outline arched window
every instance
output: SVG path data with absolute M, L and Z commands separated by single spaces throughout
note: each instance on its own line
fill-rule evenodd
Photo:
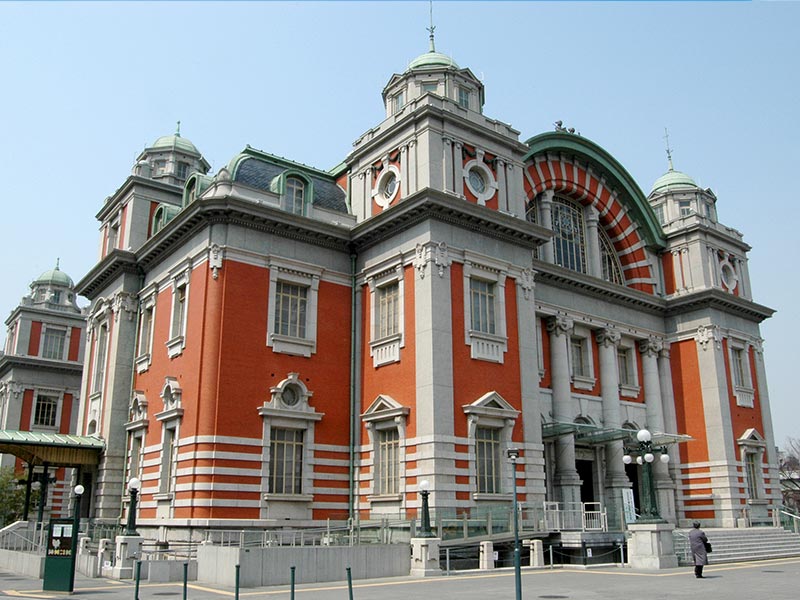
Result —
M 602 279 L 616 284 L 623 285 L 624 283 L 620 266 L 615 252 L 613 246 L 604 231 L 598 230 L 600 246 L 602 271 Z
M 295 214 L 304 215 L 304 206 L 305 182 L 300 178 L 293 176 L 286 177 L 285 194 L 286 210 Z
M 583 273 L 587 273 L 586 260 L 586 252 L 583 211 L 580 206 L 574 204 L 568 200 L 557 197 L 553 199 L 552 210 L 552 227 L 554 234 L 553 242 L 555 263 L 563 267 Z

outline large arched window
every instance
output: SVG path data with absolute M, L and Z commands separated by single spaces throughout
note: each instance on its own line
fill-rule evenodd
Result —
M 581 207 L 563 198 L 557 197 L 553 199 L 552 210 L 552 227 L 554 234 L 554 255 L 555 263 L 563 267 L 583 273 L 587 273 L 586 258 L 586 252 L 583 211 Z
M 613 246 L 604 231 L 598 230 L 600 246 L 602 273 L 602 279 L 616 284 L 623 285 L 622 272 L 615 252 Z
M 305 182 L 298 177 L 292 176 L 286 177 L 285 194 L 286 209 L 295 214 L 304 215 Z

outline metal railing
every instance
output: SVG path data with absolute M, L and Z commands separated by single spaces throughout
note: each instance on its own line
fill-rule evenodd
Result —
M 800 535 L 800 515 L 798 515 L 789 509 L 784 507 L 776 510 L 777 518 L 777 525 L 795 533 Z
M 599 502 L 574 503 L 566 503 L 562 508 L 562 503 L 556 502 L 544 502 L 545 529 L 552 531 L 608 531 L 607 513 Z

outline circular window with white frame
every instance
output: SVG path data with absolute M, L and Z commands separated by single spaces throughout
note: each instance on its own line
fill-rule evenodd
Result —
M 498 186 L 493 173 L 482 161 L 472 160 L 465 165 L 463 170 L 464 178 L 467 188 L 476 198 L 479 204 L 483 205 L 494 196 Z
M 293 407 L 298 404 L 300 397 L 300 392 L 297 386 L 291 385 L 286 385 L 283 389 L 281 393 L 281 400 L 284 405 L 288 407 Z
M 738 281 L 738 277 L 732 265 L 726 260 L 720 264 L 720 270 L 722 282 L 726 289 L 732 292 L 736 288 Z
M 375 201 L 382 209 L 388 208 L 396 197 L 399 191 L 400 185 L 400 172 L 395 166 L 389 165 L 383 171 L 377 179 L 372 194 Z

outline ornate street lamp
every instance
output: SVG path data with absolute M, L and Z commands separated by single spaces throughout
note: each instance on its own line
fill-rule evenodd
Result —
M 72 539 L 71 564 L 70 572 L 69 587 L 68 591 L 72 593 L 74 588 L 74 584 L 78 546 L 78 534 L 80 519 L 80 504 L 81 498 L 85 490 L 84 486 L 79 484 L 73 488 L 74 496 Z
M 429 505 L 429 494 L 430 482 L 427 480 L 421 480 L 418 485 L 422 499 L 421 531 L 420 535 L 417 537 L 426 538 L 430 538 L 434 537 L 431 527 Z
M 522 600 L 521 571 L 521 555 L 518 525 L 517 498 L 516 467 L 517 460 L 520 456 L 520 452 L 518 448 L 507 448 L 507 456 L 512 464 L 513 497 L 512 499 L 513 521 L 513 529 L 515 546 L 514 547 L 514 559 L 516 600 Z
M 651 431 L 643 429 L 636 433 L 637 444 L 630 446 L 626 446 L 622 460 L 626 465 L 635 462 L 642 467 L 642 503 L 640 515 L 637 519 L 637 523 L 665 523 L 658 510 L 654 479 L 652 469 L 652 464 L 656 458 L 656 454 L 660 454 L 659 459 L 661 463 L 668 463 L 670 459 L 666 446 L 653 446 Z
M 136 527 L 136 514 L 138 493 L 141 487 L 141 482 L 138 478 L 134 477 L 128 482 L 128 489 L 130 496 L 130 503 L 128 509 L 127 524 L 125 536 L 137 536 Z

